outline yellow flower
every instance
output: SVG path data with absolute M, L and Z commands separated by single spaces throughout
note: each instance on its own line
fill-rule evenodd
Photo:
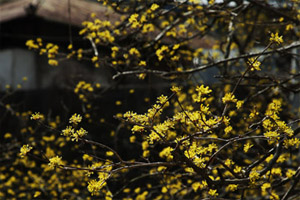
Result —
M 137 55 L 135 56 L 140 57 L 141 55 L 139 51 L 137 51 L 139 50 L 135 48 L 131 48 L 129 51 L 129 54 L 132 55 Z
M 244 144 L 244 151 L 246 154 L 253 145 L 249 143 L 245 143 L 247 144 Z
M 51 167 L 50 168 L 54 169 L 56 167 L 60 166 L 62 163 L 62 158 L 58 156 L 56 156 L 49 159 L 49 164 L 47 164 Z
M 280 134 L 274 131 L 269 131 L 265 133 L 264 132 L 264 136 L 270 139 L 277 139 L 278 141 L 279 137 Z
M 70 119 L 69 118 L 69 123 L 72 123 L 76 125 L 77 124 L 81 122 L 82 118 L 80 115 L 75 113 L 75 115 L 74 113 Z
M 84 161 L 88 161 L 86 160 L 90 161 L 93 161 L 93 157 L 87 154 L 84 154 L 82 157 Z
M 172 154 L 173 148 L 169 147 L 167 147 L 163 149 L 159 154 L 159 155 L 161 158 L 165 158 L 168 160 L 166 161 L 171 161 L 173 159 L 173 155 Z
M 266 190 L 271 187 L 271 184 L 269 183 L 264 183 L 261 187 L 262 194 L 264 197 L 267 193 Z
M 250 66 L 251 70 L 252 71 L 257 70 L 258 71 L 262 70 L 260 68 L 261 63 L 256 59 L 258 58 L 251 58 L 249 59 L 248 60 L 248 65 Z
M 77 130 L 75 134 L 79 136 L 80 137 L 82 137 L 88 133 L 87 131 L 82 128 L 78 129 L 80 130 Z
M 255 171 L 251 171 L 249 175 L 250 181 L 251 183 L 255 183 L 256 181 L 256 179 L 257 181 L 260 177 L 259 173 Z
M 113 156 L 115 154 L 111 151 L 107 151 L 106 154 L 106 156 Z
M 153 3 L 150 8 L 153 12 L 154 11 L 159 8 L 159 5 L 158 5 L 154 3 Z
M 138 16 L 140 16 L 136 13 L 132 14 L 128 20 L 131 25 L 131 28 L 136 28 L 140 26 L 140 23 L 138 21 Z
M 98 57 L 97 56 L 93 56 L 91 60 L 93 63 L 97 61 L 98 61 Z
M 27 45 L 29 49 L 38 49 L 39 47 L 39 45 L 37 44 L 35 44 L 34 40 L 29 40 L 27 41 L 26 42 L 26 47 Z
M 169 50 L 168 46 L 164 45 L 161 47 L 161 48 L 156 50 L 156 54 L 157 56 L 159 61 L 160 61 L 164 58 L 163 57 L 164 52 L 168 52 Z
M 300 142 L 300 140 L 297 138 L 293 138 L 289 139 L 285 139 L 284 141 L 284 145 L 286 149 L 287 148 L 295 146 L 297 148 L 299 148 Z
M 286 177 L 291 178 L 296 174 L 296 171 L 291 169 L 288 169 L 286 173 Z
M 212 92 L 212 91 L 207 85 L 206 87 L 203 85 L 199 86 L 197 86 L 196 89 L 196 91 L 202 95 L 206 95 Z
M 8 132 L 6 134 L 5 132 L 4 138 L 7 139 L 12 137 L 12 134 Z
M 58 66 L 58 61 L 53 59 L 49 59 L 48 64 L 52 66 Z
M 19 155 L 23 158 L 29 151 L 30 153 L 30 150 L 34 147 L 32 147 L 27 144 L 25 145 L 23 145 L 20 150 L 20 154 Z
M 226 191 L 236 191 L 238 186 L 239 185 L 234 184 L 230 184 L 226 187 Z
M 209 195 L 212 196 L 218 196 L 217 190 L 210 189 L 208 192 Z
M 238 166 L 237 165 L 234 169 L 235 174 L 236 173 L 240 173 L 242 171 L 242 167 Z
M 64 130 L 63 129 L 61 134 L 65 136 L 70 136 L 74 134 L 74 130 L 71 126 L 67 126 Z
M 279 196 L 274 192 L 276 191 L 271 191 L 270 199 L 273 200 L 279 200 L 280 199 Z
M 92 196 L 97 194 L 102 187 L 105 186 L 105 182 L 101 181 L 91 180 L 93 181 L 88 182 L 88 191 L 93 194 L 91 194 Z
M 181 91 L 181 88 L 176 86 L 172 86 L 172 88 L 170 90 L 175 93 L 177 93 Z
M 138 65 L 140 66 L 144 66 L 145 68 L 146 64 L 146 61 L 140 61 Z
M 244 102 L 245 101 L 239 100 L 241 101 L 237 101 L 236 104 L 237 109 L 240 109 L 242 106 Z
M 279 36 L 278 33 L 273 34 L 275 33 L 271 33 L 271 36 L 269 40 L 270 40 L 270 42 L 279 44 L 283 43 L 283 38 L 282 37 L 284 36 Z
M 163 95 L 159 96 L 157 99 L 157 103 L 162 104 L 160 105 L 165 105 L 165 104 L 169 105 L 168 101 L 168 97 Z
M 34 198 L 35 198 L 41 195 L 41 192 L 40 191 L 36 191 L 34 194 Z
M 230 159 L 226 159 L 225 164 L 228 168 L 229 167 L 235 163 Z
M 224 130 L 226 136 L 229 132 L 233 131 L 232 130 L 232 126 L 227 126 Z
M 131 130 L 133 132 L 131 133 L 140 132 L 144 131 L 144 127 L 136 125 L 135 124 Z
M 142 33 L 146 33 L 153 32 L 155 29 L 154 25 L 149 23 L 147 24 L 146 24 L 143 26 Z
M 32 120 L 39 120 L 44 118 L 44 116 L 38 112 L 37 112 L 33 114 L 32 114 L 30 118 Z
M 232 102 L 236 102 L 237 100 L 236 98 L 235 100 L 235 95 L 234 95 L 231 93 L 226 93 L 224 97 L 222 98 L 222 102 L 225 103 Z

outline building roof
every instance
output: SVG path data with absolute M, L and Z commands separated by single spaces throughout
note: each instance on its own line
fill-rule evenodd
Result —
M 67 24 L 70 23 L 77 26 L 81 26 L 82 21 L 89 19 L 91 13 L 95 13 L 97 17 L 103 20 L 117 21 L 119 18 L 119 16 L 100 4 L 95 2 L 84 0 L 11 0 L 4 3 L 0 3 L 0 23 L 3 23 L 12 20 L 32 15 L 43 18 L 47 20 L 54 21 Z

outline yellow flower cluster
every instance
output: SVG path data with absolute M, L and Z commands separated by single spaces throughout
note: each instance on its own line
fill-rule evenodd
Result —
M 20 154 L 19 154 L 22 158 L 29 152 L 30 152 L 33 147 L 29 146 L 31 145 L 25 144 L 27 145 L 23 145 L 20 149 Z
M 164 45 L 162 46 L 160 46 L 162 47 L 156 50 L 156 54 L 158 58 L 159 62 L 160 61 L 164 58 L 164 52 L 169 52 L 169 50 L 168 46 Z
M 76 125 L 81 122 L 82 118 L 82 116 L 78 114 L 74 113 L 76 114 L 73 114 L 72 116 L 69 120 L 70 123 Z
M 279 44 L 283 43 L 283 38 L 282 37 L 284 36 L 279 36 L 277 31 L 274 35 L 274 33 L 271 33 L 271 36 L 269 40 L 271 41 L 269 42 L 275 43 L 279 45 Z
M 162 158 L 166 158 L 167 161 L 171 161 L 173 159 L 173 155 L 172 154 L 173 148 L 169 147 L 167 147 L 163 149 L 159 154 L 160 157 Z
M 35 113 L 31 115 L 30 119 L 33 120 L 44 120 L 44 115 L 39 113 L 40 112 L 35 112 Z
M 256 59 L 258 58 L 252 58 L 248 59 L 248 62 L 247 62 L 250 67 L 251 71 L 257 70 L 258 71 L 262 70 L 260 68 L 261 63 Z
M 53 168 L 58 167 L 61 165 L 62 165 L 62 158 L 58 156 L 54 156 L 56 157 L 53 157 L 49 159 L 49 163 L 48 164 L 51 169 L 55 169 Z
M 138 49 L 134 48 L 132 48 L 129 50 L 129 54 L 132 55 L 139 57 L 141 56 L 140 51 L 139 53 Z
M 99 19 L 95 19 L 94 21 L 85 21 L 81 24 L 85 27 L 79 32 L 79 35 L 85 35 L 85 37 L 92 40 L 96 44 L 104 43 L 105 44 L 114 42 L 115 38 L 113 35 L 112 31 L 110 31 L 110 29 L 113 30 L 114 27 L 111 25 L 110 21 L 106 21 L 106 20 L 103 21 Z
M 222 102 L 225 103 L 233 102 L 237 102 L 237 99 L 236 99 L 234 94 L 230 93 L 226 93 L 224 97 L 222 98 Z
M 37 38 L 36 41 L 32 40 L 30 40 L 26 41 L 26 47 L 27 45 L 29 49 L 33 49 L 36 50 L 40 49 L 40 50 L 39 54 L 42 55 L 46 53 L 48 54 L 48 64 L 52 66 L 58 66 L 58 62 L 56 59 L 56 58 L 58 54 L 59 46 L 52 43 L 47 43 L 45 47 L 43 49 L 43 45 L 42 40 L 41 38 Z
M 206 87 L 203 85 L 199 86 L 197 86 L 195 90 L 196 90 L 197 94 L 198 95 L 194 94 L 193 96 L 193 100 L 196 102 L 202 103 L 203 102 L 207 100 L 207 97 L 206 96 L 210 94 L 212 91 L 207 85 Z
M 201 190 L 207 187 L 208 185 L 206 181 L 204 180 L 200 182 L 194 182 L 192 185 L 192 189 L 195 191 L 193 192 L 198 192 L 196 191 Z
M 253 185 L 260 177 L 260 174 L 256 171 L 251 171 L 249 175 L 250 181 Z
M 62 132 L 61 134 L 72 139 L 72 141 L 77 141 L 81 138 L 85 136 L 88 132 L 84 129 L 82 127 L 76 130 L 75 129 L 75 128 L 71 126 L 67 126 Z M 78 114 L 74 113 L 69 120 L 69 123 L 73 125 L 74 126 L 78 125 L 82 120 L 82 116 Z
M 94 92 L 94 88 L 91 83 L 88 83 L 84 81 L 79 81 L 74 89 L 74 93 L 78 95 L 79 99 L 84 102 L 87 102 L 88 101 L 87 96 L 88 93 Z M 97 85 L 96 86 L 97 88 Z
M 131 28 L 136 28 L 141 26 L 139 21 L 138 20 L 139 14 L 135 13 L 131 15 L 128 20 L 131 25 Z

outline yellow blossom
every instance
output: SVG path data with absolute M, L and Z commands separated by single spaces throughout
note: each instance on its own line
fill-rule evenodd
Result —
M 37 112 L 33 114 L 32 114 L 30 118 L 32 120 L 39 120 L 44 118 L 44 116 L 38 112 Z
M 251 58 L 249 59 L 248 60 L 248 65 L 250 66 L 251 70 L 252 71 L 257 70 L 258 71 L 262 70 L 260 68 L 261 63 L 256 59 L 258 58 Z
M 229 167 L 235 163 L 230 159 L 226 159 L 225 164 L 228 168 Z
M 78 141 L 79 139 L 80 138 L 84 136 L 88 133 L 85 129 L 81 128 L 80 129 L 76 131 L 72 136 L 71 134 L 72 140 L 73 141 Z
M 236 102 L 237 100 L 236 98 L 235 100 L 235 95 L 234 95 L 231 93 L 226 93 L 224 97 L 223 96 L 222 101 L 223 103 Z
M 226 187 L 226 191 L 236 191 L 238 186 L 239 185 L 234 184 L 230 184 Z
M 181 91 L 181 88 L 176 86 L 172 86 L 172 88 L 170 90 L 175 93 L 177 93 Z
M 249 150 L 253 145 L 254 144 L 247 143 L 245 144 L 244 145 L 244 151 L 246 154 Z
M 33 147 L 29 146 L 31 145 L 25 144 L 27 145 L 23 145 L 20 150 L 20 154 L 19 154 L 22 158 L 29 152 L 30 152 Z
M 283 38 L 282 37 L 284 36 L 279 36 L 278 33 L 277 31 L 277 33 L 273 34 L 275 33 L 271 33 L 270 42 L 274 43 L 279 44 L 283 43 Z
M 269 183 L 264 183 L 261 187 L 262 194 L 264 197 L 267 193 L 266 190 L 271 187 L 271 184 Z
M 241 108 L 244 102 L 245 101 L 237 101 L 236 104 L 236 108 L 239 109 Z
M 291 169 L 288 169 L 286 173 L 286 177 L 291 178 L 296 174 L 296 171 Z
M 69 123 L 75 124 L 76 125 L 81 122 L 82 118 L 80 115 L 81 114 L 75 114 L 77 113 L 73 114 L 71 118 L 69 119 Z
M 209 195 L 212 196 L 218 196 L 217 190 L 210 189 L 208 192 Z
M 49 159 L 49 164 L 48 164 L 51 169 L 55 169 L 54 168 L 59 166 L 62 165 L 62 158 L 58 156 L 56 156 Z
M 164 56 L 164 52 L 168 52 L 169 50 L 168 46 L 164 45 L 161 47 L 161 48 L 156 50 L 156 54 L 158 58 L 159 62 L 160 61 L 162 60 Z
M 90 192 L 92 196 L 98 194 L 99 190 L 105 185 L 105 182 L 101 181 L 91 180 L 93 181 L 88 182 L 88 187 L 87 187 L 89 192 Z
M 210 86 L 206 86 L 206 87 L 203 85 L 199 86 L 196 87 L 196 91 L 202 95 L 206 95 L 212 92 L 212 90 L 208 87 Z
M 278 141 L 280 134 L 274 131 L 269 131 L 265 133 L 264 132 L 264 136 L 270 139 L 277 139 Z
M 52 66 L 58 66 L 58 61 L 53 59 L 49 59 L 48 64 Z
M 300 140 L 297 138 L 293 138 L 289 139 L 285 139 L 284 141 L 284 145 L 286 149 L 287 148 L 295 146 L 297 148 L 299 148 L 300 142 Z
M 258 180 L 260 177 L 260 176 L 258 172 L 256 171 L 251 171 L 249 175 L 250 181 L 251 183 L 255 183 L 257 179 Z
M 138 65 L 140 66 L 144 66 L 145 68 L 146 64 L 146 61 L 140 61 Z
M 106 156 L 113 156 L 115 154 L 111 151 L 107 151 L 106 154 Z
M 66 136 L 70 136 L 74 134 L 74 130 L 71 126 L 67 126 L 63 131 L 62 129 L 62 135 Z
M 242 171 L 242 167 L 238 166 L 237 165 L 234 169 L 235 174 L 236 173 L 240 173 Z
M 136 125 L 135 124 L 131 130 L 133 132 L 131 133 L 140 132 L 144 131 L 144 127 L 142 126 Z
M 139 51 L 137 51 L 139 50 L 135 48 L 131 48 L 129 51 L 129 54 L 132 55 L 137 55 L 135 56 L 140 57 L 141 55 Z
M 98 56 L 93 56 L 91 60 L 93 62 L 99 61 L 98 60 Z
M 171 161 L 173 159 L 173 155 L 172 154 L 173 148 L 169 147 L 167 147 L 163 149 L 159 154 L 159 155 L 161 158 L 165 158 L 168 160 L 166 161 Z
M 135 13 L 133 14 L 132 14 L 128 20 L 131 25 L 131 28 L 136 28 L 140 26 L 140 23 L 138 21 L 139 14 Z
M 34 194 L 34 198 L 35 198 L 41 195 L 41 192 L 40 191 L 36 191 Z
M 227 126 L 224 130 L 226 136 L 229 132 L 233 131 L 232 130 L 232 126 Z
M 153 12 L 154 11 L 159 8 L 159 7 L 160 6 L 155 3 L 153 3 L 150 8 Z
M 37 44 L 35 44 L 34 40 L 29 40 L 27 41 L 26 42 L 26 47 L 27 45 L 29 49 L 38 49 L 39 47 L 39 45 Z

